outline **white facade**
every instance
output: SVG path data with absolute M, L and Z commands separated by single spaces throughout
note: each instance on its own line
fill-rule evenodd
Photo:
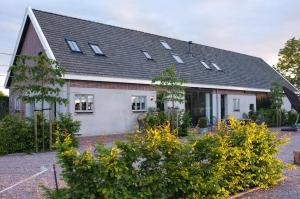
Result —
M 287 111 L 290 111 L 292 108 L 291 104 L 289 100 L 285 95 L 283 99 L 283 104 L 282 108 Z
M 69 99 L 70 103 L 68 108 L 70 112 L 73 116 L 75 120 L 79 120 L 81 123 L 81 129 L 80 133 L 84 136 L 122 133 L 133 130 L 137 125 L 137 119 L 138 115 L 145 112 L 137 111 L 132 111 L 131 106 L 132 106 L 131 102 L 132 96 L 146 96 L 146 110 L 151 107 L 156 107 L 156 92 L 154 91 L 135 90 L 115 89 L 91 88 L 82 88 L 70 87 Z M 77 113 L 75 110 L 75 94 L 89 94 L 94 95 L 94 109 L 92 113 Z

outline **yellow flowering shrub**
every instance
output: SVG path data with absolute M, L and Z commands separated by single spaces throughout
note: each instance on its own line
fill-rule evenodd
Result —
M 195 137 L 182 141 L 175 135 L 171 133 L 169 124 L 148 129 L 143 135 L 137 132 L 124 142 L 116 142 L 115 146 L 108 148 L 101 143 L 96 145 L 93 154 L 90 148 L 81 154 L 71 146 L 71 140 L 68 136 L 62 144 L 57 143 L 58 152 L 57 156 L 62 167 L 62 176 L 68 186 L 59 192 L 48 191 L 48 198 L 59 198 L 62 194 L 64 198 L 225 198 L 230 195 L 256 186 L 267 187 L 274 184 L 282 176 L 283 168 L 283 163 L 275 157 L 279 146 L 285 143 L 285 139 L 279 138 L 264 125 L 244 124 L 231 118 L 230 124 L 220 123 L 215 133 L 208 133 L 201 137 Z

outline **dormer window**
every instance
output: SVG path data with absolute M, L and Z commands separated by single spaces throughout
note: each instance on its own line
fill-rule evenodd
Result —
M 90 43 L 91 44 L 89 44 L 96 56 L 97 55 L 104 55 L 103 51 L 100 49 L 99 45 Z
M 183 64 L 184 63 L 183 60 L 178 56 L 180 55 L 174 54 L 172 54 L 173 57 L 178 63 Z
M 82 52 L 79 47 L 76 41 L 70 40 L 66 40 L 68 44 L 68 45 L 72 52 Z
M 149 53 L 149 52 L 146 51 L 142 51 L 142 52 L 147 59 L 149 60 L 153 60 L 153 59 Z
M 213 63 L 212 64 L 217 70 L 221 71 L 222 70 L 217 64 Z
M 163 45 L 163 47 L 166 49 L 171 50 L 172 49 L 168 44 L 167 42 L 162 40 L 162 41 L 159 42 Z

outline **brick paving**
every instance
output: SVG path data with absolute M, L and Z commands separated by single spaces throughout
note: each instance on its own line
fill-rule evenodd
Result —
M 55 152 L 44 152 L 46 153 L 30 154 L 15 154 L 3 156 L 0 157 L 0 191 L 12 185 L 41 171 L 41 167 L 43 166 L 50 170 L 35 178 L 30 180 L 7 191 L 0 195 L 0 199 L 39 199 L 43 198 L 43 192 L 40 187 L 40 185 L 44 185 L 48 187 L 55 187 L 52 166 L 56 161 L 55 156 Z M 285 174 L 288 178 L 286 180 L 278 185 L 268 189 L 255 192 L 242 197 L 243 199 L 250 198 L 267 198 L 284 199 L 289 198 L 296 199 L 300 199 L 300 168 L 292 171 L 286 171 Z M 293 162 L 293 158 L 292 153 L 294 149 L 300 149 L 300 132 L 290 134 L 291 140 L 289 144 L 282 147 L 281 151 L 278 155 L 284 162 L 291 163 Z M 80 150 L 82 150 L 88 146 L 95 143 L 98 140 L 102 140 L 107 146 L 111 146 L 114 140 L 119 139 L 124 139 L 124 135 L 113 135 L 111 136 L 107 136 L 85 137 L 81 139 L 81 143 Z M 59 185 L 63 187 L 63 181 L 59 179 Z M 58 167 L 58 173 L 60 172 L 60 168 Z

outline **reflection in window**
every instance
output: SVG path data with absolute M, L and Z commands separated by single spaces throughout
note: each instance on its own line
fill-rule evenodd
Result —
M 240 99 L 233 99 L 233 111 L 238 111 L 236 112 L 240 111 Z
M 76 95 L 75 96 L 75 111 L 78 112 L 92 112 L 94 109 L 94 96 L 92 95 L 82 94 L 78 94 Z
M 133 111 L 145 111 L 146 109 L 146 97 L 144 96 L 132 96 L 132 103 L 131 107 Z

